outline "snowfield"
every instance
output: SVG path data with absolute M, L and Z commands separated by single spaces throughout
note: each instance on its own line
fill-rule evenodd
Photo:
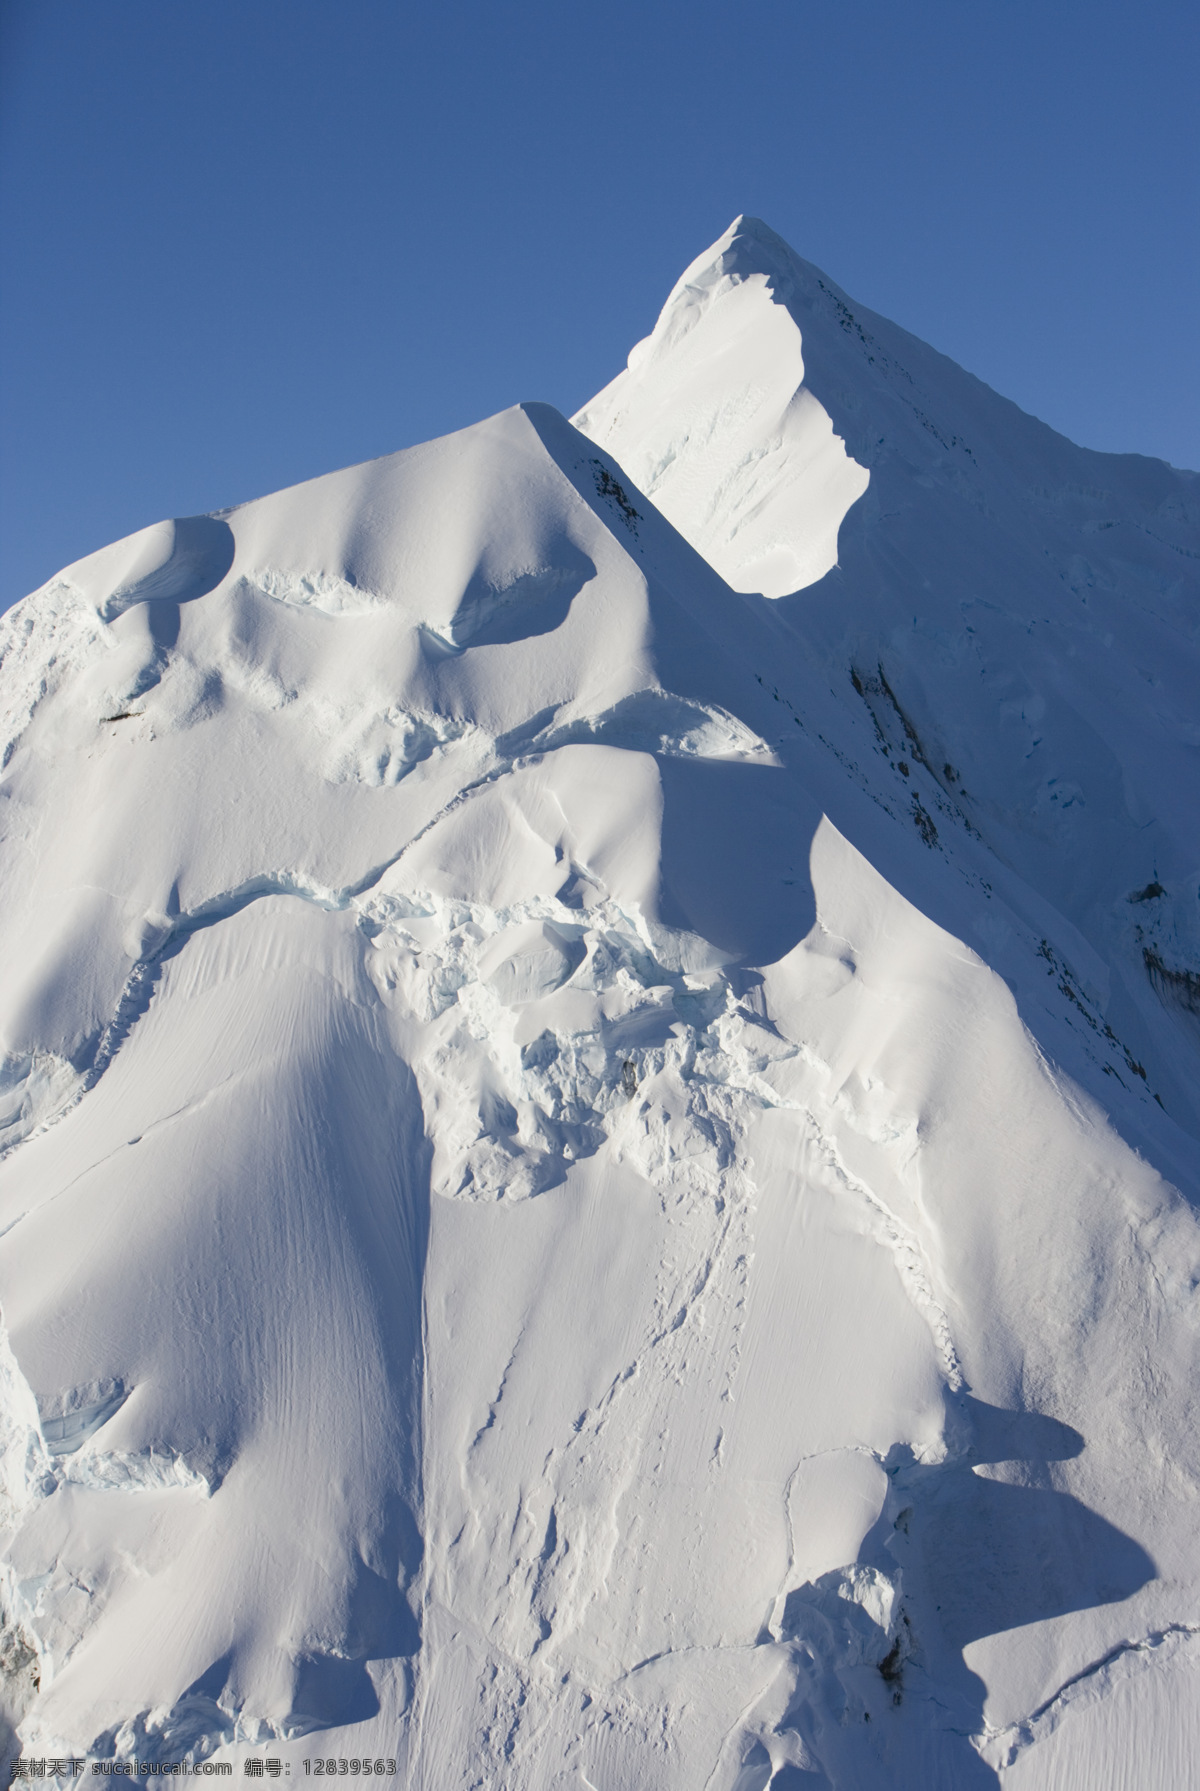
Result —
M 7 1755 L 111 1761 L 383 1760 L 412 1791 L 970 1791 L 1172 1791 L 1200 1783 L 1200 708 L 1200 475 L 1077 448 L 846 295 L 759 222 L 743 218 L 686 272 L 627 368 L 574 421 L 529 403 L 454 435 L 213 516 L 160 524 L 74 564 L 0 620 L 0 1611 Z

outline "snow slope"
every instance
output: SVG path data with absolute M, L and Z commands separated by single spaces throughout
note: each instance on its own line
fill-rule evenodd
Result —
M 111 1759 L 390 1757 L 405 1785 L 603 1788 L 1187 1785 L 1198 1746 L 1200 1230 L 1195 1220 L 1196 792 L 1185 719 L 1198 619 L 1196 476 L 1074 449 L 894 327 L 863 315 L 760 225 L 743 221 L 684 277 L 649 343 L 573 427 L 546 406 L 523 406 L 456 435 L 215 516 L 160 525 L 78 563 L 4 618 L 0 1179 L 0 1437 L 7 1714 L 25 1752 Z
M 1027 927 L 1046 932 L 1039 899 L 1082 934 L 1064 978 L 1092 1005 L 1074 1016 L 1083 1044 L 1128 1087 L 1143 1080 L 1103 1033 L 1104 1018 L 1121 1034 L 1176 1121 L 1194 1132 L 1199 1120 L 1190 1054 L 1200 1002 L 1200 866 L 1196 852 L 1200 555 L 1200 476 L 1137 456 L 1102 455 L 1076 447 L 895 326 L 857 306 L 756 219 L 740 219 L 678 282 L 651 337 L 632 351 L 629 367 L 575 421 L 617 457 L 735 588 L 768 595 L 787 643 L 772 682 L 800 708 L 811 707 L 814 672 L 836 700 L 837 719 L 821 723 L 880 803 L 929 836 L 966 828 L 1027 887 Z M 1025 952 L 1006 945 L 990 914 L 972 916 L 973 944 L 1018 985 L 1028 970 Z M 817 409 L 824 415 L 822 477 L 812 482 L 792 451 L 793 418 Z M 850 464 L 869 487 L 847 514 Z M 701 356 L 714 373 L 704 395 L 695 368 Z M 753 476 L 767 491 L 751 501 L 745 485 Z M 1037 968 L 1064 974 L 1057 955 Z

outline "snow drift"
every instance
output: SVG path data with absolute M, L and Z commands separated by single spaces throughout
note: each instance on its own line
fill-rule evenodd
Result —
M 2 1637 L 13 1751 L 105 1759 L 384 1758 L 408 1786 L 797 1787 L 1185 1784 L 1199 1746 L 1197 1097 L 1200 931 L 1195 772 L 1200 480 L 1155 462 L 1080 451 L 842 293 L 758 222 L 742 220 L 686 273 L 649 340 L 573 426 L 540 404 L 224 514 L 159 525 L 72 566 L 4 618 L 0 1193 Z

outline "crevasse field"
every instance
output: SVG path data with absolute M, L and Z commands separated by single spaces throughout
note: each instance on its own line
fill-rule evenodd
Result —
M 386 1758 L 412 1791 L 973 1791 L 1175 1791 L 1200 1784 L 1200 477 L 1152 460 L 1080 450 L 842 292 L 754 219 L 741 219 L 686 272 L 626 370 L 570 423 L 543 404 L 221 514 L 157 525 L 71 566 L 0 621 L 0 1038 L 0 1513 L 7 1754 L 172 1762 Z

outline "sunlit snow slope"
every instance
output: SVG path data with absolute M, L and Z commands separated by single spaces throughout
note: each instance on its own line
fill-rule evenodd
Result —
M 574 427 L 542 405 L 217 516 L 157 526 L 69 568 L 0 623 L 3 1161 L 0 1165 L 0 1510 L 7 1711 L 25 1754 L 153 1759 L 382 1757 L 406 1786 L 639 1791 L 1189 1785 L 1200 1750 L 1198 1070 L 1200 955 L 1193 726 L 1200 542 L 1195 475 L 1077 450 L 896 329 L 860 312 L 762 226 L 743 221 L 684 277 L 651 341 Z

